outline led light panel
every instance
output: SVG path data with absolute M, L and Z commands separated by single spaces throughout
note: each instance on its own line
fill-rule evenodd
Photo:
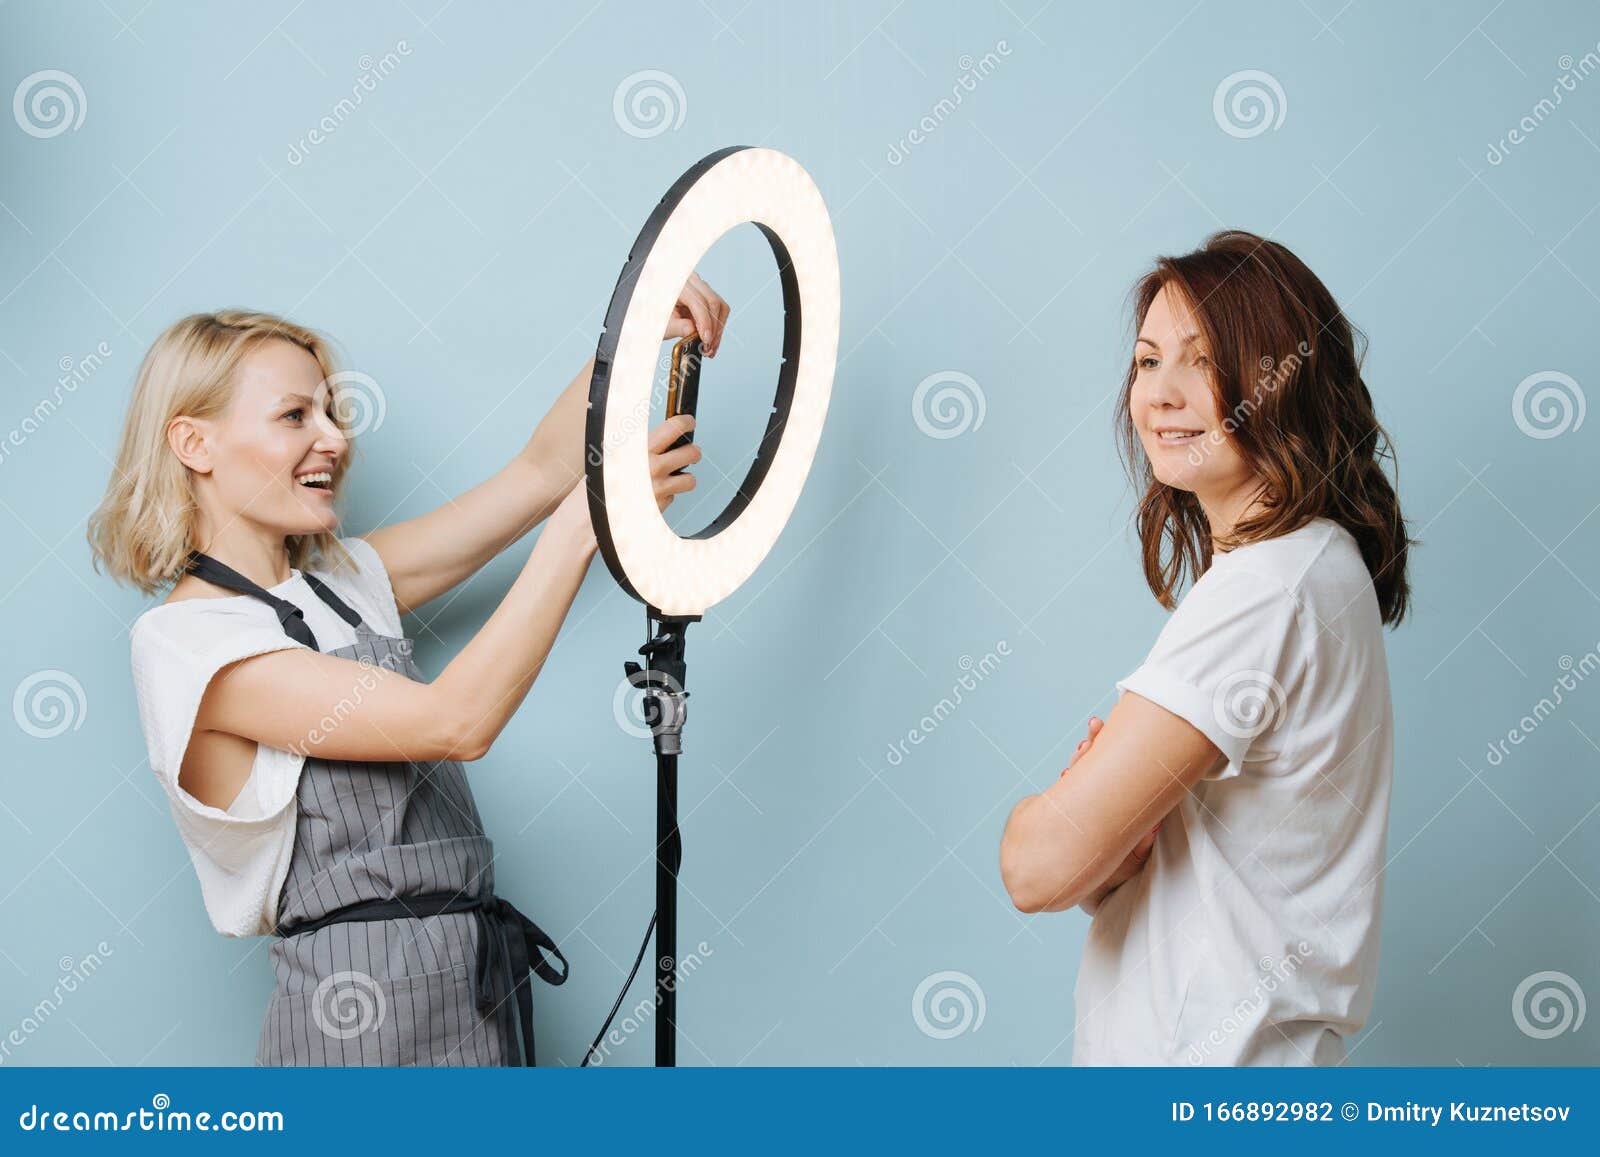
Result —
M 813 460 L 828 407 L 838 349 L 841 292 L 835 240 L 823 198 L 806 171 L 790 157 L 766 148 L 736 147 L 714 153 L 697 163 L 672 186 L 645 224 L 622 271 L 606 316 L 591 383 L 586 455 L 590 509 L 602 555 L 621 587 L 662 615 L 699 615 L 736 590 L 767 556 L 795 506 Z M 751 468 L 728 506 L 702 531 L 684 538 L 671 529 L 656 503 L 648 465 L 651 395 L 663 337 L 683 286 L 705 253 L 728 231 L 753 221 L 767 238 L 779 268 L 785 316 L 783 351 L 771 415 Z

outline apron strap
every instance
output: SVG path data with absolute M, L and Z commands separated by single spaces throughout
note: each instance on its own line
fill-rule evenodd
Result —
M 285 633 L 291 638 L 315 650 L 319 649 L 314 633 L 305 622 L 303 610 L 290 601 L 277 597 L 243 575 L 210 556 L 196 550 L 191 552 L 186 571 L 220 587 L 255 597 L 273 608 Z M 357 613 L 341 600 L 323 583 L 310 574 L 303 574 L 304 579 L 314 592 L 351 627 L 359 627 L 362 621 Z
M 304 573 L 303 578 L 315 593 L 351 627 L 356 628 L 362 626 L 362 620 L 358 613 L 341 600 L 327 585 L 310 573 Z

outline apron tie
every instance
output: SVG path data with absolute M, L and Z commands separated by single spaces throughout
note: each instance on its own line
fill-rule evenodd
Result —
M 472 992 L 475 1008 L 507 1029 L 512 1011 L 504 1006 L 514 996 L 521 1044 L 518 1065 L 534 1066 L 531 972 L 553 986 L 566 982 L 569 964 L 553 940 L 541 928 L 502 897 L 492 895 L 479 897 L 448 893 L 431 893 L 423 895 L 363 901 L 337 909 L 313 920 L 280 924 L 274 931 L 281 937 L 293 936 L 341 921 L 369 921 L 405 917 L 418 918 L 450 912 L 474 911 L 479 933 Z M 552 957 L 561 964 L 559 972 L 546 957 Z M 502 1032 L 507 1042 L 516 1039 L 510 1032 Z
M 479 939 L 475 976 L 475 1005 L 482 1013 L 508 1019 L 512 1010 L 503 1007 L 514 995 L 521 1042 L 521 1065 L 534 1065 L 532 1005 L 530 970 L 551 985 L 560 985 L 567 979 L 568 963 L 556 944 L 541 928 L 502 897 L 490 895 L 476 909 Z M 560 972 L 553 967 L 546 954 L 560 961 Z

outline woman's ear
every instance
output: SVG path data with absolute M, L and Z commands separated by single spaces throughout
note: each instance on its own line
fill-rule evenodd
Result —
M 212 468 L 210 461 L 210 447 L 206 432 L 199 421 L 186 416 L 177 416 L 169 422 L 166 430 L 169 446 L 184 465 L 198 473 L 209 473 Z

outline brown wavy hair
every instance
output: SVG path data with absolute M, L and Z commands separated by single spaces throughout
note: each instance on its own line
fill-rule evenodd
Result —
M 1395 487 L 1382 467 L 1385 457 L 1397 468 L 1390 438 L 1377 419 L 1361 370 L 1367 338 L 1348 320 L 1320 279 L 1285 246 L 1245 231 L 1227 230 L 1210 236 L 1201 248 L 1182 256 L 1161 256 L 1131 291 L 1136 335 L 1156 294 L 1166 286 L 1188 305 L 1208 348 L 1212 384 L 1225 435 L 1261 481 L 1256 504 L 1220 545 L 1227 549 L 1292 532 L 1320 515 L 1340 524 L 1356 539 L 1373 582 L 1383 623 L 1397 625 L 1409 609 L 1408 536 Z M 1214 545 L 1210 526 L 1195 494 L 1157 481 L 1138 435 L 1129 406 L 1138 364 L 1131 356 L 1116 419 L 1117 435 L 1130 478 L 1142 492 L 1136 518 L 1146 582 L 1163 607 L 1175 607 L 1177 589 L 1209 568 Z

